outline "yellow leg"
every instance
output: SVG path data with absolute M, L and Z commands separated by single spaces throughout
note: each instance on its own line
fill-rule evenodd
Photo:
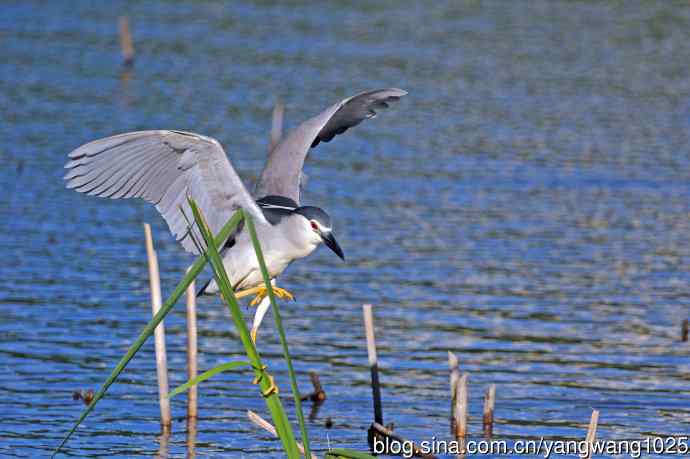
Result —
M 258 286 L 256 287 L 255 287 L 235 292 L 235 297 L 238 299 L 255 294 L 261 291 L 263 287 L 264 286 Z

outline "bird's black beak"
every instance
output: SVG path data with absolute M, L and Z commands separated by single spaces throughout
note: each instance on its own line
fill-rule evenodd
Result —
M 328 246 L 337 256 L 343 260 L 345 260 L 343 251 L 337 242 L 331 231 L 327 233 L 320 233 L 322 239 L 326 246 Z

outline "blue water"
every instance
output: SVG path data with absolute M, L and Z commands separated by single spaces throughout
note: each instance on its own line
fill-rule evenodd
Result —
M 495 439 L 582 439 L 593 408 L 601 411 L 598 437 L 612 439 L 688 433 L 690 424 L 690 347 L 680 341 L 680 324 L 688 315 L 690 272 L 690 5 L 684 2 L 463 2 L 264 2 L 3 2 L 0 17 L 0 161 L 0 254 L 0 456 L 46 457 L 84 408 L 71 394 L 77 389 L 96 389 L 150 317 L 142 223 L 152 223 L 166 292 L 170 292 L 191 260 L 177 245 L 154 209 L 140 201 L 110 201 L 82 196 L 62 188 L 66 153 L 92 139 L 130 130 L 157 128 L 187 129 L 218 138 L 247 184 L 254 180 L 264 161 L 272 106 L 278 97 L 285 101 L 289 127 L 344 97 L 369 88 L 396 86 L 411 92 L 396 106 L 312 152 L 303 202 L 325 207 L 333 216 L 346 264 L 324 249 L 292 266 L 280 280 L 299 300 L 281 306 L 302 390 L 310 390 L 308 371 L 319 372 L 329 398 L 307 427 L 319 456 L 330 446 L 366 449 L 366 430 L 373 417 L 360 304 L 374 303 L 386 422 L 395 422 L 397 432 L 416 440 L 448 437 L 448 350 L 454 351 L 470 377 L 470 434 L 480 439 L 482 396 L 489 383 L 497 384 Z M 160 437 L 152 344 L 148 343 L 69 443 L 64 453 L 73 457 L 186 456 L 185 396 L 173 400 L 174 427 L 170 438 Z M 248 373 L 226 373 L 200 386 L 200 416 L 194 449 L 196 457 L 281 457 L 280 443 L 245 420 L 247 408 L 268 416 Z M 199 308 L 201 370 L 243 355 L 228 313 L 217 299 L 202 299 Z M 185 306 L 179 305 L 166 320 L 171 385 L 185 381 Z M 260 351 L 276 375 L 289 411 L 294 412 L 277 336 L 269 316 L 260 333 Z M 116 24 L 122 13 L 130 17 L 137 53 L 134 69 L 122 71 Z

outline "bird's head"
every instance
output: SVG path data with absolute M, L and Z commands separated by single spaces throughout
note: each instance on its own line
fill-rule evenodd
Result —
M 296 208 L 294 213 L 304 217 L 305 232 L 310 241 L 316 245 L 323 242 L 327 246 L 340 258 L 344 261 L 344 255 L 332 232 L 332 225 L 330 216 L 321 208 L 312 206 L 304 206 Z

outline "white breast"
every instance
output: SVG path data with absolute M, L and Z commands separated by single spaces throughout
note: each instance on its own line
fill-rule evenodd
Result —
M 256 225 L 257 233 L 261 245 L 269 275 L 274 278 L 280 275 L 292 261 L 308 256 L 319 245 L 311 238 L 302 235 L 304 223 L 299 221 L 300 215 L 283 219 L 279 225 Z M 259 284 L 263 281 L 251 240 L 245 228 L 237 237 L 236 244 L 225 253 L 223 261 L 231 283 L 239 289 L 251 288 Z

